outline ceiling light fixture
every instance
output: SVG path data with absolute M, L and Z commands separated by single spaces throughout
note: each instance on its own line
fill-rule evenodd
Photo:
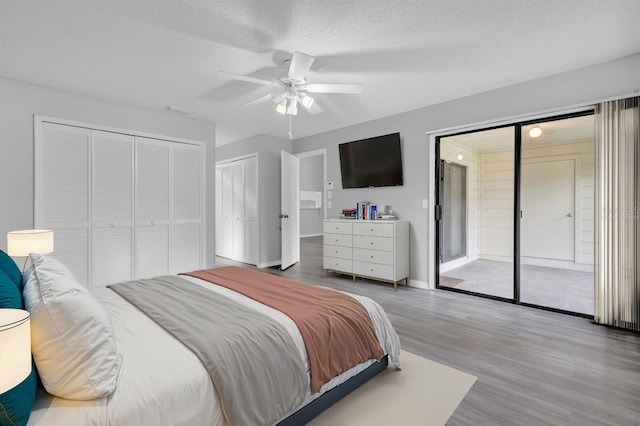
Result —
M 462 159 L 464 158 L 462 154 L 458 154 L 457 157 L 458 161 L 464 160 Z
M 286 98 L 280 101 L 276 107 L 276 111 L 281 114 L 286 114 L 287 110 L 287 102 Z
M 297 115 L 297 99 L 293 98 L 295 99 L 292 99 L 286 113 L 290 115 Z
M 533 138 L 537 138 L 541 136 L 542 132 L 542 131 L 539 127 L 535 127 L 529 130 L 529 136 Z
M 312 97 L 305 94 L 303 94 L 302 97 L 301 102 L 305 108 L 309 108 L 314 104 L 314 100 Z

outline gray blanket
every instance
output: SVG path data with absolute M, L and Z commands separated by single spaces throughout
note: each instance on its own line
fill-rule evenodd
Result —
M 166 276 L 134 281 L 108 286 L 144 313 L 196 354 L 208 371 L 219 397 L 225 418 L 229 425 L 264 425 L 273 424 L 302 403 L 309 385 L 303 362 L 291 337 L 285 329 L 274 320 L 223 296 L 175 276 Z

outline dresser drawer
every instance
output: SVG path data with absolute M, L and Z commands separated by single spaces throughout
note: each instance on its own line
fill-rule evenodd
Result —
M 353 238 L 353 247 L 369 249 L 387 251 L 393 251 L 394 247 L 394 239 L 386 237 L 372 237 L 359 235 L 355 235 Z
M 352 247 L 348 246 L 341 246 L 325 245 L 323 248 L 323 255 L 326 256 L 347 259 L 352 260 Z
M 365 262 L 357 261 L 353 260 L 353 273 L 360 275 L 392 281 L 394 277 L 393 266 L 387 265 L 383 265 Z
M 344 246 L 351 247 L 353 242 L 352 234 L 344 235 L 346 234 L 325 234 L 323 237 L 324 245 Z
M 323 261 L 323 268 L 342 272 L 353 273 L 353 263 L 351 259 L 344 259 L 324 256 Z
M 332 221 L 325 221 L 323 227 L 324 233 L 339 234 L 352 234 L 352 223 Z
M 353 234 L 356 235 L 374 236 L 383 237 L 394 237 L 394 223 L 388 223 L 372 221 L 368 222 L 370 223 L 365 222 L 358 222 L 353 224 Z
M 353 260 L 361 261 L 365 262 L 376 263 L 387 265 L 394 265 L 394 259 L 393 252 L 367 249 L 357 248 L 353 248 Z

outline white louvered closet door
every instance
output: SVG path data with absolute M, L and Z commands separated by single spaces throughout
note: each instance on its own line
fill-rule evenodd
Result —
M 152 139 L 136 137 L 136 176 L 135 233 L 134 263 L 135 267 L 134 278 L 146 278 L 155 276 L 166 275 L 170 273 L 170 183 L 170 147 L 168 142 Z
M 224 166 L 216 165 L 215 174 L 215 216 L 216 220 L 215 225 L 215 252 L 217 256 L 223 256 L 224 251 L 223 242 L 223 237 L 222 233 L 224 216 L 223 215 L 223 186 L 222 179 Z
M 216 166 L 216 255 L 251 264 L 257 264 L 259 240 L 258 227 L 258 159 L 256 155 L 247 158 L 221 163 Z
M 233 237 L 233 167 L 230 165 L 226 165 L 222 170 L 222 226 L 221 230 L 222 238 L 222 250 L 220 251 L 220 255 L 228 258 L 232 258 Z
M 244 194 L 244 251 L 243 256 L 246 263 L 257 264 L 258 258 L 258 179 L 257 157 L 253 157 L 246 160 L 244 167 L 244 186 L 243 190 Z
M 92 287 L 98 287 L 117 282 L 131 280 L 133 275 L 133 182 L 134 140 L 133 136 L 93 130 L 93 137 L 93 236 L 92 240 L 94 261 Z
M 234 162 L 233 169 L 232 224 L 233 229 L 232 234 L 232 258 L 240 261 L 244 261 L 245 245 L 245 225 L 244 221 L 245 211 L 244 188 L 245 181 L 244 178 L 244 167 L 245 161 Z
M 201 179 L 203 165 L 202 160 L 202 151 L 201 147 L 179 144 L 172 144 L 172 171 L 173 176 L 172 183 L 173 205 L 172 226 L 172 267 L 171 274 L 196 270 L 204 263 L 202 249 L 203 230 L 201 217 L 203 198 L 203 189 Z
M 38 168 L 39 175 L 36 184 L 36 223 L 38 227 L 54 230 L 54 251 L 51 255 L 66 265 L 80 283 L 87 285 L 89 278 L 90 198 L 90 152 L 91 130 L 87 129 L 50 123 L 43 123 L 40 134 Z

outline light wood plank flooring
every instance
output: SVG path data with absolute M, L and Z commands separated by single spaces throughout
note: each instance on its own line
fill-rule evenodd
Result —
M 593 324 L 590 320 L 439 290 L 423 290 L 399 286 L 395 293 L 391 285 L 362 280 L 353 283 L 350 277 L 325 274 L 322 268 L 322 237 L 301 239 L 301 262 L 283 272 L 273 267 L 262 271 L 371 297 L 383 306 L 400 337 L 403 349 L 477 376 L 478 380 L 450 419 L 447 425 L 640 425 L 640 335 Z M 218 266 L 236 263 L 218 257 Z

